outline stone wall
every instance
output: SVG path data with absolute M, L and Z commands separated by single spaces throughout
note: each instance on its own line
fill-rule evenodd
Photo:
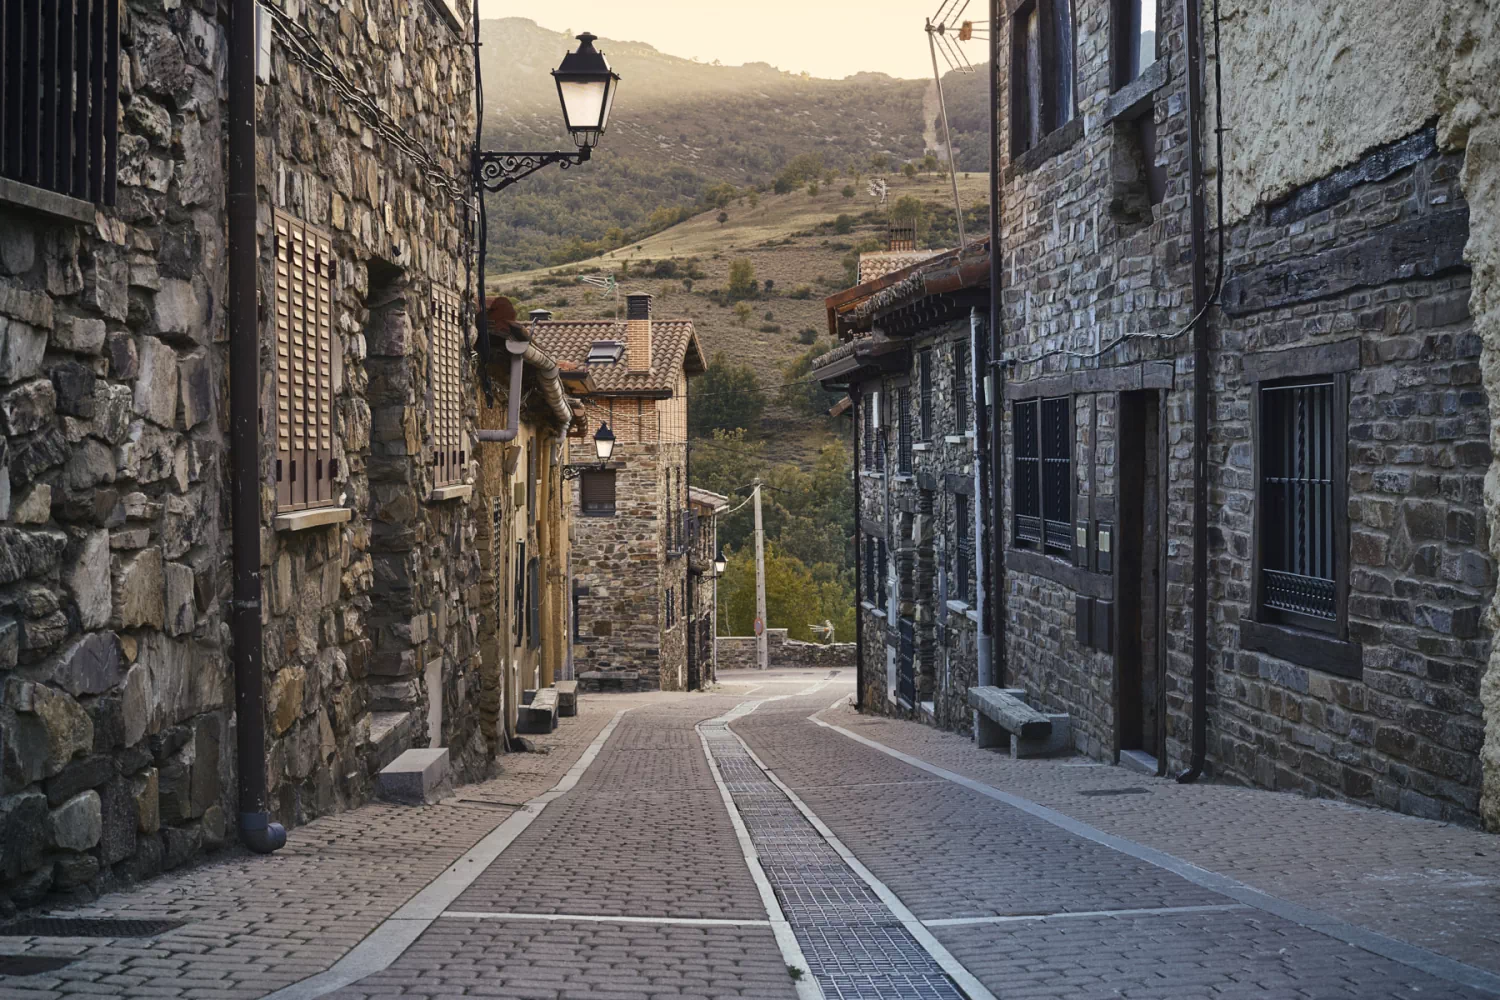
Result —
M 49 898 L 82 900 L 107 887 L 189 862 L 233 837 L 235 775 L 231 663 L 226 607 L 231 587 L 228 506 L 223 117 L 224 23 L 215 4 L 164 7 L 131 2 L 122 19 L 121 126 L 116 206 L 71 205 L 87 223 L 12 208 L 0 209 L 0 412 L 5 432 L 0 490 L 0 738 L 4 777 L 0 797 L 0 912 Z M 330 88 L 292 60 L 277 34 L 271 82 L 260 87 L 259 145 L 263 391 L 262 519 L 267 714 L 268 740 L 272 813 L 288 825 L 367 799 L 376 765 L 407 746 L 425 744 L 427 691 L 403 674 L 371 679 L 410 648 L 420 663 L 438 661 L 451 709 L 442 740 L 467 742 L 462 680 L 473 648 L 467 603 L 474 569 L 450 553 L 469 550 L 470 519 L 463 504 L 427 505 L 426 326 L 432 283 L 462 289 L 458 210 L 381 137 L 345 112 L 330 116 Z M 273 207 L 331 232 L 335 248 L 336 438 L 339 502 L 353 511 L 348 523 L 291 534 L 274 529 Z M 382 105 L 448 176 L 462 177 L 471 103 L 469 62 L 450 25 L 425 4 L 393 0 L 292 11 L 353 85 L 382 95 Z M 372 620 L 375 593 L 408 587 L 410 612 Z M 399 273 L 405 281 L 402 304 L 370 301 L 371 286 Z M 410 335 L 404 356 L 389 337 Z M 370 402 L 389 404 L 376 421 Z
M 772 628 L 767 630 L 768 669 L 852 669 L 855 664 L 856 643 L 812 643 L 787 639 L 787 628 Z M 755 636 L 741 637 L 721 636 L 717 638 L 720 671 L 758 669 L 757 641 Z

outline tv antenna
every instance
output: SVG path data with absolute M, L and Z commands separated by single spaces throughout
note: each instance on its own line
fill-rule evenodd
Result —
M 976 70 L 964 52 L 961 44 L 977 37 L 985 37 L 985 30 L 962 18 L 972 0 L 941 0 L 940 6 L 934 16 L 927 20 L 925 28 L 928 38 L 947 154 L 947 161 L 955 207 L 960 251 L 966 244 L 963 210 L 957 186 L 954 147 L 938 59 L 940 51 L 951 72 L 971 74 Z
M 868 192 L 871 197 L 877 199 L 883 207 L 886 203 L 888 198 L 888 186 L 887 181 L 883 178 L 871 178 L 868 184 Z
M 601 276 L 597 275 L 581 276 L 580 281 L 587 285 L 605 290 L 613 295 L 614 305 L 617 311 L 619 295 L 617 281 L 613 275 Z

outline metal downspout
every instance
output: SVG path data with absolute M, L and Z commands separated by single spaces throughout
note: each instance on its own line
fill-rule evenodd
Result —
M 526 353 L 531 346 L 529 342 L 506 340 L 505 345 L 510 357 L 510 375 L 508 396 L 507 427 L 499 430 L 483 429 L 478 430 L 478 438 L 481 442 L 492 443 L 507 443 L 515 440 L 519 434 L 520 424 L 520 407 L 522 391 L 522 379 Z
M 1004 33 L 1004 0 L 990 0 L 990 276 L 989 349 L 984 370 L 989 372 L 978 395 L 979 415 L 987 410 L 988 420 L 977 420 L 981 436 L 977 442 L 979 454 L 991 457 L 988 482 L 981 481 L 981 504 L 988 513 L 989 525 L 984 572 L 988 573 L 989 623 L 992 645 L 987 681 L 990 685 L 1003 686 L 1011 681 L 1007 676 L 1007 614 L 1003 506 L 1003 409 L 1005 370 L 1002 364 L 1003 344 L 1002 318 L 1003 268 L 1002 218 L 998 115 L 1001 87 L 998 51 Z M 973 367 L 980 371 L 979 359 L 976 355 Z M 982 391 L 986 382 L 990 391 Z M 987 422 L 988 437 L 983 434 Z
M 971 508 L 976 553 L 986 552 L 986 492 L 984 478 L 984 460 L 988 444 L 983 403 L 981 366 L 974 360 L 983 356 L 980 330 L 984 322 L 977 308 L 971 310 L 970 363 L 969 367 L 970 383 L 969 390 L 974 401 L 973 417 L 975 434 L 972 468 L 976 499 Z M 987 589 L 987 573 L 982 562 L 976 579 L 976 609 L 979 619 L 977 650 L 977 682 L 979 686 L 991 686 L 993 673 L 993 640 L 988 612 L 990 599 Z
M 233 597 L 231 609 L 235 695 L 239 823 L 240 841 L 257 853 L 268 854 L 284 846 L 287 834 L 282 824 L 271 822 L 267 807 L 262 615 L 259 384 L 257 277 L 258 259 L 256 181 L 256 0 L 232 0 L 228 54 L 228 168 L 226 194 L 228 251 L 230 438 Z
M 693 675 L 692 667 L 695 660 L 701 660 L 701 650 L 695 650 L 697 625 L 697 608 L 693 601 L 694 591 L 692 569 L 692 546 L 696 546 L 696 540 L 683 539 L 690 546 L 684 555 L 686 625 L 688 633 L 685 637 L 686 673 L 685 681 L 690 681 Z M 683 479 L 685 499 L 684 514 L 690 514 L 692 509 L 690 466 L 690 448 L 687 429 L 690 415 L 690 388 L 691 380 L 684 375 L 684 460 Z M 698 678 L 698 690 L 702 687 L 701 669 Z
M 853 430 L 852 442 L 852 468 L 855 553 L 854 564 L 856 577 L 855 588 L 856 687 L 855 698 L 856 711 L 864 711 L 864 652 L 863 629 L 864 621 L 862 603 L 859 598 L 859 590 L 864 579 L 863 570 L 863 533 L 860 502 L 861 498 L 860 462 L 861 450 L 861 393 L 857 385 L 851 384 L 850 389 Z
M 1207 450 L 1208 441 L 1209 373 L 1207 312 L 1208 300 L 1206 257 L 1207 248 L 1201 117 L 1203 92 L 1202 39 L 1200 0 L 1184 0 L 1187 56 L 1187 101 L 1191 218 L 1193 307 L 1195 311 L 1193 334 L 1193 482 L 1194 498 L 1192 524 L 1193 552 L 1191 765 L 1176 778 L 1181 784 L 1195 781 L 1203 772 L 1206 760 L 1207 690 L 1208 543 Z

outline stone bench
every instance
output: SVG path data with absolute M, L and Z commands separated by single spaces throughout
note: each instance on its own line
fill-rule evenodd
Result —
M 562 717 L 574 717 L 577 713 L 577 701 L 578 681 L 559 681 L 555 683 L 558 701 L 558 714 Z
M 971 687 L 968 692 L 969 703 L 974 712 L 974 726 L 976 745 L 981 748 L 1009 747 L 1013 757 L 1019 759 L 1067 754 L 1073 751 L 1070 716 L 1066 714 L 1048 714 L 1039 712 L 1026 704 L 1024 690 L 993 687 Z
M 452 792 L 449 778 L 449 751 L 445 748 L 408 749 L 378 773 L 378 792 L 384 800 L 405 804 L 418 805 L 436 802 Z
M 582 683 L 585 690 L 604 691 L 612 690 L 617 691 L 634 690 L 640 675 L 638 671 L 588 671 L 578 674 L 578 680 Z
M 529 704 L 519 707 L 518 711 L 517 732 L 524 734 L 550 734 L 557 726 L 558 704 L 558 693 L 554 687 L 538 690 Z

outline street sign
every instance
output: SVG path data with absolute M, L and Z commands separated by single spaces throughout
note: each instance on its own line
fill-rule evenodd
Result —
M 754 619 L 754 634 L 758 637 L 762 635 L 764 631 L 764 624 L 761 618 L 758 617 Z

